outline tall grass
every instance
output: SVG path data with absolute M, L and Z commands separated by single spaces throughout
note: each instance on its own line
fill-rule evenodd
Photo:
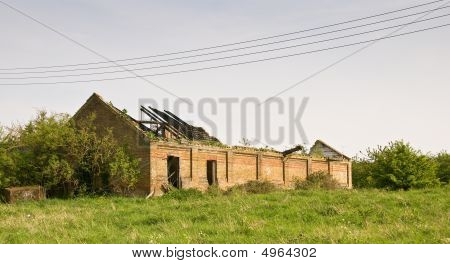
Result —
M 234 193 L 249 194 L 267 194 L 273 192 L 277 190 L 276 186 L 272 183 L 268 181 L 258 181 L 254 180 L 256 181 L 250 181 L 246 183 L 234 186 L 228 189 L 225 193 L 226 194 Z
M 147 200 L 135 198 L 111 197 L 81 198 L 69 200 L 52 199 L 40 202 L 25 202 L 12 205 L 0 204 L 0 243 L 7 243 L 450 243 L 450 187 L 430 189 L 392 192 L 376 190 L 336 190 L 332 191 L 318 190 L 279 191 L 264 194 L 249 194 L 234 192 L 232 196 L 218 193 L 202 193 L 195 191 L 176 191 L 162 197 Z

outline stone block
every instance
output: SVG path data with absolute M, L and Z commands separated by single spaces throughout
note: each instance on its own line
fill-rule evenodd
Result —
M 10 203 L 14 203 L 17 201 L 27 201 L 31 200 L 35 201 L 44 200 L 45 198 L 45 192 L 43 187 L 39 186 L 26 186 L 24 187 L 15 187 L 5 188 L 3 191 L 3 198 L 5 202 Z

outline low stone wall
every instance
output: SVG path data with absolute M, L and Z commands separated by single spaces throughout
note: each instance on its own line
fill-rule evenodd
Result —
M 23 201 L 32 200 L 37 201 L 46 199 L 45 198 L 45 192 L 43 187 L 39 186 L 26 186 L 24 187 L 13 187 L 4 189 L 2 193 L 3 193 L 3 198 L 6 203 L 14 203 L 17 201 Z

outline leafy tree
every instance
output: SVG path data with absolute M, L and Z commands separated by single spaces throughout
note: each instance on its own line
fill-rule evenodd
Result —
M 370 172 L 368 177 L 372 177 L 373 181 L 375 187 L 393 189 L 404 189 L 430 187 L 439 185 L 439 181 L 436 175 L 436 162 L 431 158 L 423 154 L 418 150 L 413 149 L 409 144 L 402 141 L 396 141 L 388 144 L 388 146 L 382 147 L 381 146 L 376 149 L 370 149 L 366 152 L 370 163 L 365 165 Z
M 436 161 L 438 165 L 437 172 L 437 176 L 442 183 L 448 184 L 450 180 L 450 154 L 449 154 L 445 152 L 440 152 L 435 158 Z
M 13 177 L 13 171 L 14 165 L 13 161 L 8 154 L 10 148 L 10 144 L 4 127 L 0 127 L 0 188 L 8 187 L 8 186 L 16 184 L 15 177 Z
M 140 171 L 138 169 L 139 161 L 128 156 L 123 149 L 119 149 L 113 156 L 111 161 L 109 164 L 109 185 L 111 189 L 114 193 L 129 194 L 137 183 Z
M 371 169 L 372 162 L 368 160 L 359 158 L 355 156 L 352 160 L 352 183 L 353 187 L 358 188 L 365 188 L 374 187 L 375 184 L 374 181 Z
M 48 189 L 63 181 L 71 181 L 73 178 L 73 170 L 69 169 L 70 165 L 66 158 L 68 155 L 68 150 L 66 146 L 73 140 L 76 134 L 69 124 L 69 115 L 52 115 L 48 116 L 46 112 L 40 111 L 35 119 L 22 126 L 17 126 L 10 128 L 6 139 L 9 146 L 7 150 L 6 155 L 13 164 L 13 169 L 8 170 L 15 178 L 15 182 L 21 185 L 41 185 Z
M 93 115 L 81 121 L 77 125 L 78 139 L 71 151 L 74 157 L 78 157 L 76 170 L 79 176 L 80 190 L 94 190 L 102 192 L 114 192 L 124 194 L 128 194 L 136 184 L 140 173 L 139 168 L 139 160 L 132 158 L 127 152 L 125 148 L 120 146 L 113 136 L 112 130 L 108 129 L 100 133 L 93 124 L 95 120 L 95 116 Z
M 118 191 L 123 194 L 131 191 L 137 182 L 139 174 L 138 161 L 127 154 L 126 149 L 114 139 L 110 130 L 101 135 L 96 131 L 92 117 L 77 127 L 67 114 L 51 114 L 41 111 L 36 118 L 25 125 L 9 128 L 6 133 L 4 129 L 0 130 L 0 187 L 32 185 L 41 185 L 51 192 L 67 194 L 70 190 L 80 193 L 96 191 Z

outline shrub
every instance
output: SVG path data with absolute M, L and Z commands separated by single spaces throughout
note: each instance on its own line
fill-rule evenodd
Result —
M 137 183 L 140 172 L 138 169 L 139 161 L 128 156 L 123 149 L 118 149 L 116 153 L 112 156 L 111 161 L 109 164 L 109 187 L 111 191 L 115 193 L 126 194 L 130 194 L 134 187 Z
M 295 189 L 305 189 L 303 190 L 310 189 L 336 189 L 340 187 L 339 183 L 333 178 L 333 176 L 323 171 L 317 171 L 319 172 L 315 172 L 308 175 L 305 180 L 301 180 L 297 179 L 295 182 Z
M 115 141 L 110 130 L 104 136 L 98 136 L 91 122 L 77 129 L 68 115 L 64 114 L 49 114 L 42 110 L 37 117 L 23 126 L 17 126 L 0 130 L 0 187 L 35 185 L 41 185 L 51 194 L 66 195 L 69 189 L 74 190 L 78 193 L 90 192 L 94 191 L 94 180 L 102 178 L 101 190 L 123 193 L 129 192 L 137 182 L 138 174 L 138 161 L 127 155 L 126 150 Z
M 436 163 L 437 161 L 437 176 L 442 183 L 447 184 L 449 183 L 450 179 L 450 154 L 449 154 L 445 152 L 440 152 L 435 158 Z
M 3 188 L 11 186 L 17 184 L 16 179 L 17 178 L 13 177 L 14 173 L 13 171 L 14 167 L 14 162 L 8 154 L 10 150 L 10 145 L 8 142 L 8 140 L 4 134 L 2 129 L 0 126 L 0 189 Z
M 254 180 L 256 181 L 250 181 L 246 183 L 239 185 L 234 186 L 228 189 L 226 193 L 239 192 L 257 194 L 264 194 L 272 192 L 277 190 L 276 186 L 272 183 L 267 181 L 260 181 Z
M 367 160 L 357 158 L 353 158 L 352 163 L 352 184 L 354 188 L 367 188 L 374 187 L 374 182 L 372 174 L 371 162 Z
M 436 162 L 431 158 L 412 148 L 409 144 L 402 141 L 388 143 L 388 146 L 368 150 L 367 153 L 369 165 L 367 165 L 370 173 L 367 177 L 371 177 L 375 187 L 395 190 L 400 189 L 407 190 L 413 188 L 418 188 L 431 187 L 439 185 L 439 181 L 436 175 Z
M 127 153 L 125 148 L 119 145 L 114 138 L 111 130 L 107 130 L 101 135 L 96 132 L 96 128 L 92 123 L 95 117 L 92 117 L 78 125 L 77 131 L 78 135 L 77 139 L 71 150 L 72 154 L 76 160 L 76 171 L 79 181 L 77 191 L 80 195 L 86 192 L 91 192 L 129 194 L 134 188 L 138 180 L 139 174 L 139 160 L 133 158 Z
M 76 134 L 69 124 L 69 119 L 68 115 L 48 115 L 45 111 L 40 111 L 35 119 L 22 126 L 17 126 L 9 128 L 8 133 L 4 136 L 3 145 L 7 145 L 7 150 L 2 154 L 4 160 L 6 159 L 9 164 L 7 168 L 0 168 L 11 179 L 8 185 L 40 185 L 47 189 L 53 188 L 61 182 L 72 181 L 74 176 L 71 162 L 67 159 L 68 155 L 68 147 Z

